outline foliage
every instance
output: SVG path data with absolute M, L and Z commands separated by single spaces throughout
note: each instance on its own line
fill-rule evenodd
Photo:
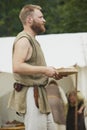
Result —
M 15 36 L 18 32 L 22 30 L 22 26 L 20 22 L 19 17 L 18 17 L 20 9 L 26 4 L 37 4 L 41 6 L 43 10 L 44 16 L 47 22 L 46 25 L 46 30 L 47 30 L 45 34 L 58 33 L 63 33 L 80 32 L 86 32 L 87 30 L 87 0 L 14 0 L 4 0 L 0 1 L 0 36 Z
M 71 32 L 86 32 L 87 30 L 87 17 L 86 19 L 87 12 L 87 8 L 86 10 L 87 6 L 87 1 L 85 0 L 67 0 L 65 4 L 64 4 L 62 8 L 60 5 L 59 9 L 60 19 L 61 19 L 59 25 L 58 24 L 59 32 L 63 33 L 66 32 L 70 33 Z

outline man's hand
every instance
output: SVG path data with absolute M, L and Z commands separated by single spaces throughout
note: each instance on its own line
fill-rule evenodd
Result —
M 45 73 L 46 76 L 53 78 L 57 80 L 61 79 L 62 78 L 68 76 L 66 75 L 61 75 L 56 68 L 52 67 L 47 67 Z

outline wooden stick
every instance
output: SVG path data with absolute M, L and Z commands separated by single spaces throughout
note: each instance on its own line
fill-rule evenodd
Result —
M 77 89 L 78 83 L 77 85 L 78 81 L 78 73 L 76 73 L 75 76 L 75 80 L 76 84 L 75 88 L 76 94 L 76 100 L 75 113 L 75 130 L 78 130 L 78 122 L 77 109 L 78 105 L 77 94 Z

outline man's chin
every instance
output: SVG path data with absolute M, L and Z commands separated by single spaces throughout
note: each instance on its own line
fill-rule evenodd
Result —
M 46 30 L 45 28 L 41 30 L 38 34 L 44 33 Z
M 44 33 L 46 30 L 46 28 L 44 27 L 42 32 Z

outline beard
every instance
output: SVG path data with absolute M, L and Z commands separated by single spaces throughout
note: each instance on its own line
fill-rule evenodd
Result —
M 46 28 L 45 30 L 45 27 L 43 23 L 42 25 L 38 23 L 35 21 L 34 20 L 32 26 L 31 24 L 31 29 L 37 34 L 39 34 L 45 32 Z

